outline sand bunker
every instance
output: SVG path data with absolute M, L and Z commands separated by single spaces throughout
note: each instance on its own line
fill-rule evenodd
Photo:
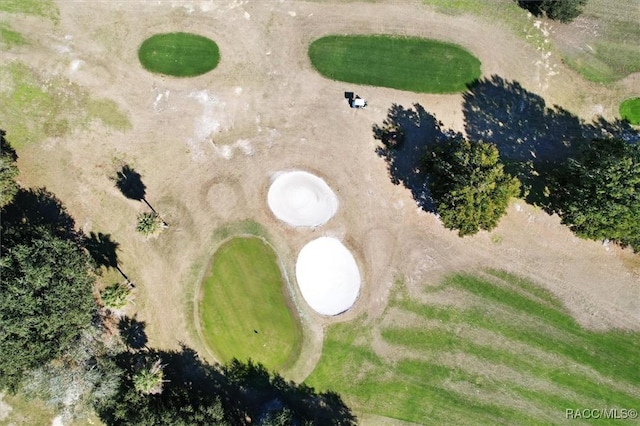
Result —
M 338 206 L 338 198 L 324 180 L 312 174 L 301 171 L 293 171 L 280 174 L 273 182 L 268 193 L 268 205 L 276 217 L 290 225 L 298 227 L 312 227 L 324 224 L 336 213 Z
M 325 315 L 337 315 L 347 310 L 354 304 L 359 292 L 361 279 L 358 267 L 352 254 L 338 239 L 327 237 L 321 237 L 306 244 L 299 253 L 296 265 L 296 274 L 298 285 L 305 300 L 316 312 Z

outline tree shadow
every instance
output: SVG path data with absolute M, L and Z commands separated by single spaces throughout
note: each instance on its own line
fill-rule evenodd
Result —
M 137 350 L 145 348 L 148 341 L 145 329 L 146 327 L 146 323 L 142 321 L 138 321 L 135 317 L 124 316 L 119 320 L 118 327 L 122 339 L 128 348 Z
M 150 404 L 155 412 L 187 417 L 180 418 L 181 422 L 193 422 L 193 412 L 201 413 L 205 407 L 213 407 L 218 402 L 223 408 L 225 419 L 234 425 L 259 424 L 273 411 L 288 410 L 291 414 L 291 424 L 296 425 L 312 424 L 317 425 L 355 425 L 357 419 L 337 394 L 332 392 L 318 393 L 313 388 L 286 380 L 276 373 L 268 371 L 263 365 L 235 360 L 225 365 L 210 364 L 200 359 L 195 351 L 183 345 L 179 351 L 162 351 L 149 349 L 145 355 L 163 361 L 165 382 L 162 394 L 145 396 L 145 400 L 131 397 L 132 385 L 129 379 L 124 380 L 118 394 L 107 405 L 97 408 L 101 418 L 107 424 L 118 424 L 116 417 L 124 418 L 134 424 Z M 117 363 L 124 371 L 131 371 L 134 367 L 135 353 L 123 353 L 118 356 Z M 180 407 L 180 413 L 174 407 Z
M 390 108 L 382 127 L 374 124 L 373 128 L 374 138 L 382 142 L 382 146 L 376 147 L 376 153 L 386 161 L 391 180 L 395 185 L 402 184 L 410 190 L 414 199 L 420 208 L 426 211 L 435 212 L 435 207 L 428 189 L 428 178 L 421 169 L 421 162 L 427 147 L 455 138 L 463 136 L 450 130 L 442 130 L 443 124 L 419 104 L 415 103 L 412 108 L 407 109 L 400 105 L 393 104 Z
M 525 198 L 527 202 L 549 209 L 548 189 L 555 176 L 586 142 L 607 135 L 622 137 L 629 140 L 634 138 L 634 130 L 627 124 L 621 121 L 609 122 L 601 118 L 590 125 L 559 106 L 547 107 L 543 98 L 523 88 L 518 82 L 508 81 L 498 76 L 494 75 L 473 84 L 463 95 L 463 111 L 465 118 L 465 132 L 470 140 L 489 142 L 496 145 L 499 151 L 507 172 L 517 177 L 521 181 Z
M 138 201 L 144 201 L 146 194 L 146 187 L 142 181 L 140 173 L 138 173 L 128 165 L 124 165 L 121 170 L 116 173 L 115 184 L 124 196 L 130 199 Z
M 58 237 L 74 241 L 81 245 L 84 236 L 75 229 L 75 221 L 68 213 L 62 203 L 55 195 L 44 188 L 26 189 L 20 188 L 16 194 L 12 202 L 5 207 L 2 216 L 2 222 L 4 233 L 3 238 L 12 235 L 12 231 L 20 230 L 20 238 L 26 239 L 39 238 L 39 228 L 44 226 L 48 228 Z
M 111 235 L 107 234 L 90 232 L 89 236 L 85 238 L 84 244 L 90 255 L 97 267 L 114 268 L 122 275 L 127 282 L 129 282 L 128 278 L 121 269 L 118 264 L 117 251 L 120 244 L 111 239 Z
M 169 226 L 160 216 L 146 198 L 146 187 L 142 181 L 141 175 L 128 165 L 124 165 L 116 174 L 116 178 L 114 179 L 115 185 L 121 192 L 126 197 L 133 200 L 144 202 L 152 211 L 155 214 L 160 218 L 164 227 Z

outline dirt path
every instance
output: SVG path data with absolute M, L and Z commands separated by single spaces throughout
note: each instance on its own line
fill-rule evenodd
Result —
M 195 347 L 189 313 L 194 281 L 210 252 L 211 233 L 229 222 L 251 218 L 265 226 L 291 277 L 297 251 L 307 242 L 324 234 L 341 238 L 357 257 L 365 284 L 354 309 L 335 321 L 345 321 L 364 313 L 374 318 L 384 308 L 387 294 L 397 276 L 405 276 L 411 290 L 417 294 L 422 286 L 436 283 L 446 273 L 483 267 L 502 268 L 528 277 L 555 292 L 583 325 L 599 329 L 614 327 L 640 330 L 640 262 L 636 255 L 575 238 L 557 219 L 519 201 L 493 233 L 462 239 L 442 227 L 434 216 L 418 210 L 406 189 L 390 184 L 384 162 L 375 154 L 371 126 L 382 121 L 390 105 L 419 103 L 450 127 L 462 129 L 461 95 L 421 95 L 380 88 L 358 87 L 324 79 L 312 70 L 305 52 L 310 41 L 328 33 L 388 33 L 433 37 L 462 44 L 480 58 L 484 75 L 498 74 L 507 79 L 519 81 L 525 88 L 588 119 L 600 98 L 607 100 L 624 89 L 622 85 L 607 89 L 583 82 L 560 64 L 553 63 L 556 75 L 539 63 L 542 54 L 494 24 L 470 18 L 435 15 L 418 2 L 328 4 L 284 1 L 156 1 L 60 2 L 61 20 L 56 28 L 41 24 L 20 28 L 38 43 L 11 56 L 43 71 L 62 74 L 88 88 L 93 95 L 115 99 L 130 117 L 134 129 L 123 134 L 100 129 L 25 149 L 20 153 L 24 184 L 45 184 L 63 200 L 84 230 L 109 233 L 120 243 L 121 268 L 138 284 L 138 319 L 146 321 L 150 346 L 176 348 L 181 341 Z M 265 203 L 269 180 L 274 171 L 303 168 L 324 178 L 341 200 L 337 215 L 318 230 L 295 230 L 274 219 Z M 215 71 L 200 77 L 182 80 L 151 75 L 138 66 L 137 47 L 150 34 L 177 30 L 208 35 L 220 45 L 221 63 Z M 172 226 L 157 239 L 145 240 L 134 232 L 135 218 L 145 205 L 122 198 L 109 180 L 119 160 L 129 162 L 143 177 L 149 201 Z M 322 326 L 330 321 L 313 314 L 296 293 L 310 333 L 300 362 L 288 376 L 300 381 L 312 370 L 320 354 Z M 342 92 L 354 90 L 369 100 L 369 109 L 357 111 L 348 108 Z

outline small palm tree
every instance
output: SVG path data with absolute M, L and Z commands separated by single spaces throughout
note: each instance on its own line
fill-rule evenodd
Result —
M 130 288 L 127 284 L 123 283 L 116 283 L 107 287 L 102 291 L 100 295 L 103 303 L 107 308 L 116 309 L 121 309 L 128 303 L 130 294 Z
M 161 219 L 159 217 L 156 213 L 152 212 L 147 212 L 149 213 L 144 213 L 138 216 L 138 222 L 136 230 L 144 235 L 149 235 L 153 234 L 158 231 L 162 223 Z
M 162 393 L 164 381 L 163 376 L 163 366 L 160 359 L 158 359 L 150 365 L 142 368 L 133 376 L 133 381 L 136 391 L 142 394 L 158 394 Z

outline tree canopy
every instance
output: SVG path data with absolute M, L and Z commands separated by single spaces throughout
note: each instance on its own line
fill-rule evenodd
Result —
M 584 6 L 587 0 L 517 0 L 519 5 L 537 16 L 541 15 L 543 12 L 548 18 L 565 23 L 570 22 L 581 14 Z
M 560 172 L 553 186 L 551 195 L 556 210 L 566 224 L 579 236 L 594 239 L 608 239 L 624 245 L 631 245 L 636 251 L 640 250 L 640 143 L 629 143 L 619 139 L 598 139 L 589 143 L 573 158 L 568 161 L 565 169 Z
M 18 185 L 15 179 L 19 172 L 16 164 L 17 154 L 5 138 L 5 131 L 0 129 L 0 208 L 2 208 L 11 202 L 18 191 Z
M 481 229 L 490 230 L 496 226 L 500 218 L 505 212 L 510 199 L 518 195 L 520 186 L 519 181 L 505 172 L 495 145 L 486 143 L 469 141 L 459 137 L 434 146 L 427 151 L 423 161 L 425 169 L 429 176 L 429 189 L 439 215 L 444 225 L 448 228 L 458 230 L 460 236 L 475 234 Z
M 60 356 L 91 322 L 95 307 L 93 296 L 94 278 L 91 274 L 90 260 L 80 243 L 79 235 L 74 228 L 74 222 L 54 195 L 43 189 L 31 190 L 20 189 L 10 204 L 4 207 L 1 226 L 2 236 L 1 248 L 0 315 L 0 386 L 15 390 L 25 372 Z

